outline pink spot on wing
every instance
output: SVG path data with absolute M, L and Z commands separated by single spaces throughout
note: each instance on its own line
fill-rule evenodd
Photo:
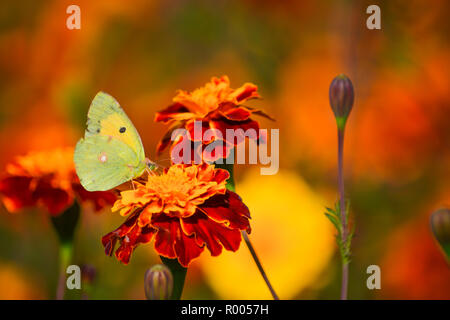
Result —
M 108 159 L 107 154 L 104 152 L 100 153 L 100 154 L 98 158 L 101 163 L 105 163 Z

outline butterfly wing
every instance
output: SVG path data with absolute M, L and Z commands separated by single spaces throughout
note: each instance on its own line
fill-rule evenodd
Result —
M 95 97 L 91 104 L 88 114 L 87 128 L 85 132 L 85 138 L 80 140 L 75 148 L 74 159 L 76 171 L 84 188 L 89 191 L 102 191 L 114 188 L 122 183 L 141 175 L 145 169 L 145 155 L 141 140 L 135 128 L 123 110 L 115 99 L 106 93 L 100 92 Z
M 117 139 L 112 139 L 106 136 L 97 135 L 80 140 L 75 148 L 74 159 L 76 171 L 82 185 L 87 191 L 103 191 L 111 189 L 142 174 L 145 169 L 145 163 L 138 161 L 133 151 L 128 145 Z
M 145 160 L 145 154 L 141 139 L 136 129 L 117 101 L 113 97 L 108 94 L 100 91 L 94 98 L 89 109 L 88 113 L 87 128 L 85 132 L 85 138 L 97 135 L 110 136 L 123 142 L 131 148 L 135 152 L 137 157 L 141 160 Z

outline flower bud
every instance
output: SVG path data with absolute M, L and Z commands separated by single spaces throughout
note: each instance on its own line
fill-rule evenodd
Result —
M 84 283 L 91 284 L 95 281 L 97 274 L 96 268 L 92 265 L 88 264 L 83 264 L 81 267 L 81 273 L 82 279 Z
M 329 92 L 329 96 L 330 104 L 334 113 L 339 129 L 343 129 L 348 116 L 352 108 L 354 100 L 354 92 L 352 83 L 350 79 L 344 74 L 340 74 L 334 78 L 330 85 Z
M 158 264 L 153 266 L 149 269 L 146 272 L 144 280 L 145 282 L 145 293 L 148 300 L 167 300 L 171 297 L 173 289 L 173 277 L 171 271 L 166 266 L 161 264 Z
M 450 210 L 446 208 L 442 208 L 433 212 L 430 218 L 431 228 L 434 236 L 440 245 L 444 252 L 449 262 L 450 262 Z

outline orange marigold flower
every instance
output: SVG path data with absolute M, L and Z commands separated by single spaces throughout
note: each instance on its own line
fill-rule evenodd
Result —
M 222 169 L 215 169 L 213 165 L 204 164 L 200 165 L 188 165 L 181 164 L 172 166 L 159 175 L 149 175 L 146 181 L 137 182 L 135 189 L 122 191 L 121 197 L 113 206 L 113 211 L 120 210 L 120 214 L 129 218 L 118 228 L 103 237 L 102 241 L 106 254 L 110 255 L 114 252 L 116 241 L 121 244 L 115 252 L 116 258 L 127 265 L 134 249 L 141 243 L 147 243 L 155 237 L 155 248 L 159 255 L 169 258 L 177 258 L 181 265 L 187 267 L 189 263 L 203 252 L 205 245 L 214 257 L 222 253 L 222 247 L 231 251 L 236 251 L 239 247 L 241 240 L 240 230 L 250 231 L 249 221 L 250 217 L 248 209 L 237 194 L 226 189 L 226 181 L 229 177 L 229 173 Z
M 274 120 L 262 111 L 242 104 L 248 100 L 260 97 L 257 91 L 257 86 L 251 83 L 246 83 L 237 89 L 230 88 L 230 82 L 228 76 L 222 76 L 221 78 L 213 77 L 210 82 L 203 87 L 197 89 L 190 93 L 182 90 L 172 99 L 174 103 L 167 108 L 161 111 L 156 113 L 155 121 L 169 124 L 170 128 L 157 146 L 158 153 L 162 152 L 171 142 L 171 135 L 174 130 L 180 128 L 185 128 L 190 134 L 191 139 L 194 139 L 194 121 L 201 121 L 202 138 L 204 132 L 208 129 L 219 130 L 224 141 L 219 146 L 224 148 L 211 153 L 215 159 L 205 159 L 213 161 L 221 157 L 226 158 L 231 149 L 225 146 L 236 146 L 244 140 L 244 136 L 238 136 L 231 141 L 226 141 L 226 129 L 242 129 L 245 131 L 249 129 L 254 129 L 256 133 L 255 137 L 251 137 L 258 142 L 263 138 L 259 134 L 259 123 L 250 117 L 254 114 L 259 115 Z M 207 145 L 217 138 L 212 138 L 208 141 L 203 141 L 203 146 Z M 177 139 L 175 144 L 180 143 L 180 139 Z
M 17 157 L 14 162 L 7 165 L 5 176 L 0 179 L 0 193 L 1 199 L 8 211 L 12 212 L 16 212 L 24 208 L 38 206 L 43 207 L 52 215 L 56 216 L 72 205 L 75 198 L 77 197 L 82 201 L 92 201 L 95 205 L 95 210 L 99 210 L 108 205 L 112 205 L 117 198 L 112 192 L 88 192 L 82 187 L 76 174 L 73 162 L 73 148 L 59 148 L 50 151 L 32 152 L 24 156 Z

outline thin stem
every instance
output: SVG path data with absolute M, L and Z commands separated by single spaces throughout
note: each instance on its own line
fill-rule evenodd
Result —
M 344 128 L 338 128 L 338 183 L 340 203 L 339 205 L 342 225 L 342 243 L 346 243 L 347 238 L 348 234 L 348 228 L 346 218 L 345 193 L 344 192 L 343 164 L 343 157 L 344 135 Z M 341 295 L 341 300 L 347 300 L 348 288 L 348 275 L 349 271 L 348 264 L 343 257 L 342 262 L 342 272 Z
M 73 245 L 65 243 L 67 244 L 60 244 L 59 257 L 60 270 L 57 287 L 56 296 L 56 300 L 64 300 L 65 291 L 66 287 L 66 270 L 68 266 L 70 263 L 72 255 L 72 246 Z
M 264 269 L 248 236 L 246 232 L 242 229 L 241 234 L 249 250 L 256 265 L 273 297 L 274 300 L 280 300 L 269 280 L 267 275 L 264 270 Z M 216 164 L 216 168 L 221 168 L 226 170 L 229 172 L 230 176 L 227 183 L 227 189 L 231 191 L 235 192 L 234 169 L 233 164 Z
M 267 286 L 271 293 L 274 300 L 279 300 L 279 298 L 272 286 L 257 255 L 249 238 L 248 237 L 247 233 L 245 231 L 241 231 L 241 233 L 250 252 L 258 268 L 258 269 L 262 276 Z

